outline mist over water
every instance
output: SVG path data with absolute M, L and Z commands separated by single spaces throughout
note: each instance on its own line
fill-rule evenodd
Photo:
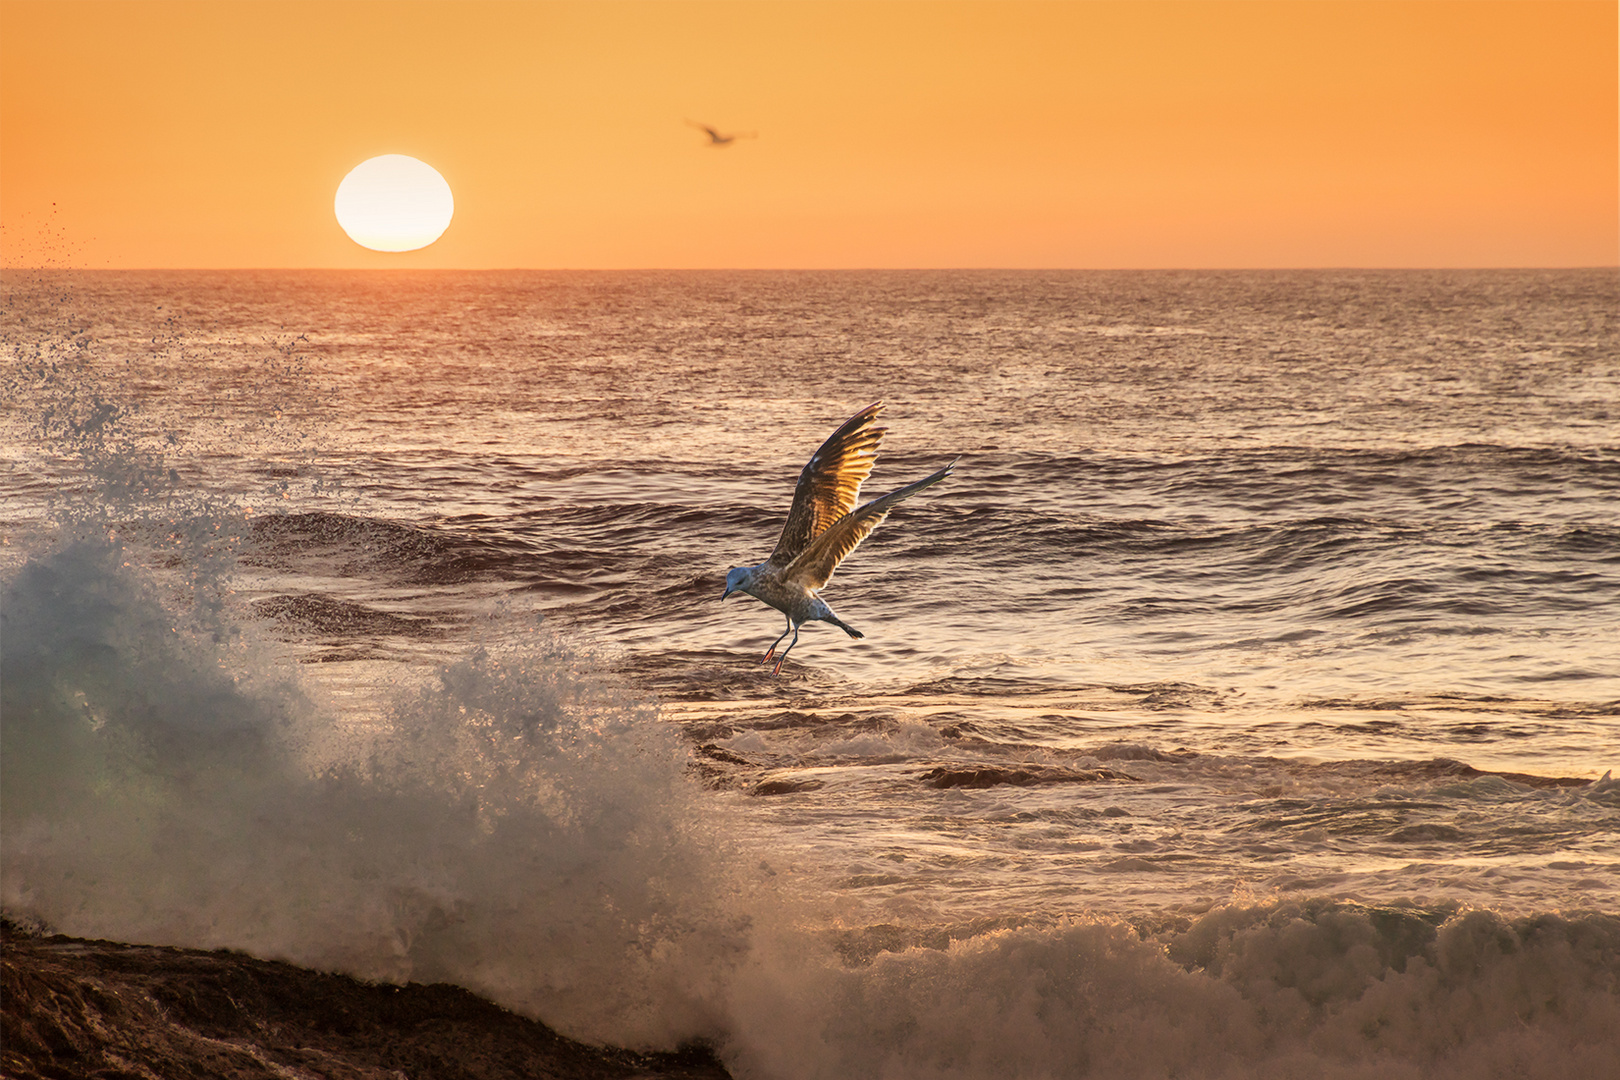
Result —
M 373 732 L 344 731 L 304 693 L 294 666 L 244 667 L 236 650 L 172 610 L 117 546 L 80 540 L 24 567 L 4 593 L 5 905 L 81 935 L 234 949 L 379 979 L 453 981 L 596 1038 L 655 1044 L 709 1031 L 702 1001 L 741 926 L 722 901 L 741 892 L 721 843 L 684 774 L 685 749 L 641 702 L 590 678 L 589 665 L 553 642 L 472 654 L 436 672 L 428 689 L 394 696 L 384 726 Z
M 1612 612 L 1620 599 L 1620 377 L 1613 273 L 1424 275 L 120 274 L 8 279 L 0 518 L 0 898 L 7 912 L 78 935 L 245 950 L 374 979 L 456 982 L 586 1039 L 649 1048 L 710 1039 L 739 1077 L 1604 1076 L 1620 1058 L 1620 786 L 1605 777 L 1620 741 Z M 883 494 L 963 453 L 957 478 L 906 504 L 840 571 L 826 595 L 864 641 L 807 630 L 779 680 L 756 662 L 779 628 L 774 611 L 717 601 L 724 569 L 768 554 L 802 462 L 840 419 L 880 395 L 890 433 L 866 495 Z

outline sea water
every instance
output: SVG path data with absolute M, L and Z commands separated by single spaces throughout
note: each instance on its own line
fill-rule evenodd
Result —
M 1620 278 L 1613 271 L 1349 273 L 7 273 L 0 487 L 3 899 L 7 911 L 76 934 L 239 949 L 375 978 L 455 981 L 587 1039 L 645 1047 L 709 1039 L 739 1077 L 1620 1076 L 1620 742 Z M 904 503 L 840 570 L 823 595 L 863 639 L 809 623 L 779 674 L 758 662 L 784 622 L 751 598 L 719 601 L 726 569 L 768 556 L 807 457 L 844 417 L 881 398 L 887 432 L 868 498 L 959 460 L 955 477 Z

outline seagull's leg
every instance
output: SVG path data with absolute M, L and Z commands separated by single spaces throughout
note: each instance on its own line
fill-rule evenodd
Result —
M 768 664 L 774 654 L 776 647 L 793 629 L 792 618 L 788 616 L 787 627 L 770 647 L 761 662 L 763 664 Z
M 793 639 L 778 658 L 774 669 L 773 674 L 779 675 L 782 666 L 785 661 L 786 657 L 796 643 L 798 636 L 798 627 L 793 627 Z

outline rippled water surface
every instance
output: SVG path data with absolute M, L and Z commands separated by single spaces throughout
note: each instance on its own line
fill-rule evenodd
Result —
M 1064 918 L 1209 919 L 1232 903 L 1327 902 L 1439 912 L 1620 911 L 1620 789 L 1603 777 L 1620 761 L 1620 280 L 1612 271 L 1348 273 L 120 273 L 7 278 L 3 570 L 24 583 L 64 521 L 92 521 L 173 590 L 214 570 L 193 560 L 196 521 L 229 559 L 228 618 L 291 669 L 342 730 L 386 730 L 401 688 L 433 684 L 450 665 L 545 634 L 581 654 L 679 736 L 684 774 L 778 885 L 844 905 L 843 924 L 896 927 L 1043 926 Z M 868 498 L 960 459 L 955 477 L 904 503 L 839 571 L 824 596 L 863 639 L 809 624 L 779 677 L 758 663 L 782 619 L 753 599 L 719 601 L 725 570 L 768 555 L 807 457 L 847 415 L 880 398 L 887 432 Z

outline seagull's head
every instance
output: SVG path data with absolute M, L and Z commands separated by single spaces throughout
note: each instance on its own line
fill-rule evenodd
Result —
M 744 591 L 752 582 L 753 568 L 747 567 L 737 567 L 728 570 L 725 588 L 721 598 L 722 601 L 735 592 Z

